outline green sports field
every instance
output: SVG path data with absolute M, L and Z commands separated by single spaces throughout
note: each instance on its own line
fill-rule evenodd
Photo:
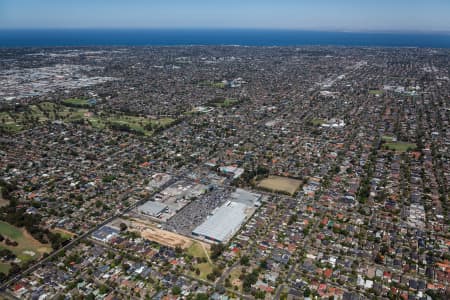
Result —
M 31 260 L 39 259 L 44 253 L 49 253 L 53 250 L 49 245 L 41 243 L 32 237 L 25 229 L 14 226 L 0 220 L 0 233 L 2 236 L 18 243 L 18 245 L 14 246 L 6 245 L 5 241 L 0 243 L 0 249 L 7 249 L 11 251 L 23 262 Z M 9 263 L 0 263 L 0 272 L 6 273 L 9 269 Z
M 399 152 L 404 152 L 416 150 L 417 146 L 415 143 L 401 142 L 389 142 L 384 144 L 384 147 L 387 149 Z

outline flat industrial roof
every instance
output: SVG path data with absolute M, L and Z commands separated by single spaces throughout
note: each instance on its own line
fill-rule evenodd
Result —
M 156 216 L 165 210 L 168 206 L 164 204 L 158 202 L 152 201 L 148 201 L 142 205 L 138 207 L 138 210 L 142 212 L 143 213 L 153 216 Z
M 248 207 L 247 205 L 240 203 L 230 201 L 225 204 L 217 209 L 212 216 L 207 219 L 199 226 L 192 232 L 193 234 L 206 237 L 221 242 L 226 240 L 232 236 L 239 228 L 241 224 L 245 221 L 246 217 L 245 211 Z

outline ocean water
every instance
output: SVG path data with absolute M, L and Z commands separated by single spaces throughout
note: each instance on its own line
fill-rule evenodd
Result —
M 0 47 L 34 47 L 57 46 L 135 46 L 158 45 L 228 45 L 263 46 L 302 46 L 307 45 L 360 46 L 405 47 L 450 48 L 450 33 L 434 33 L 430 34 L 414 33 L 371 33 L 337 32 L 306 31 L 294 30 L 275 30 L 219 29 L 215 30 L 173 29 L 66 29 L 56 30 L 52 29 L 20 30 L 8 30 L 2 29 L 0 33 Z

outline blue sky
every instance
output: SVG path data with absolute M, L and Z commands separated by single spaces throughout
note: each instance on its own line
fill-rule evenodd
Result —
M 0 0 L 0 28 L 274 28 L 291 29 L 375 31 L 395 30 L 428 31 L 450 31 L 450 0 L 279 0 L 122 0 Z

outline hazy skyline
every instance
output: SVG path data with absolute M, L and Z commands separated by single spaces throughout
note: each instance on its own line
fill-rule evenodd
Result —
M 372 31 L 450 31 L 450 1 L 440 0 L 417 1 L 413 0 L 380 0 L 376 1 L 354 0 L 321 0 L 311 1 L 293 0 L 277 1 L 255 0 L 240 1 L 234 0 L 225 1 L 175 0 L 155 1 L 133 0 L 80 0 L 76 1 L 54 0 L 0 0 L 0 29 L 31 28 L 262 28 L 285 29 Z

